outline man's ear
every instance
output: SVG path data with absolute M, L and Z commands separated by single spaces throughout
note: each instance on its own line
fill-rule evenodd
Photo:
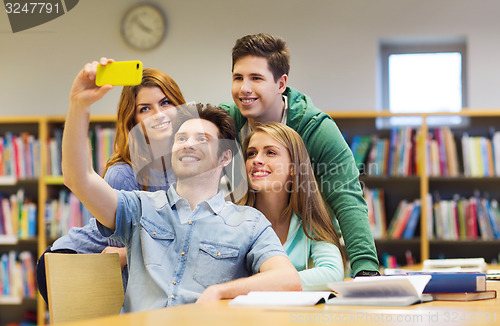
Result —
M 219 164 L 222 166 L 220 167 L 225 167 L 230 164 L 230 163 L 232 159 L 232 151 L 228 149 L 229 150 L 224 151 L 220 157 L 219 162 Z
M 277 82 L 279 87 L 279 93 L 282 94 L 286 89 L 288 76 L 285 74 L 283 74 L 278 80 Z

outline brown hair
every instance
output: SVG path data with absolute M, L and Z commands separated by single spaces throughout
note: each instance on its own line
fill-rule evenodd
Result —
M 281 76 L 289 74 L 290 66 L 290 54 L 285 42 L 282 38 L 273 36 L 268 34 L 260 33 L 261 34 L 247 35 L 237 40 L 232 50 L 232 70 L 234 70 L 235 63 L 241 58 L 250 55 L 266 58 L 269 68 L 273 75 L 275 81 L 276 83 Z
M 107 160 L 103 175 L 104 175 L 109 167 L 119 162 L 125 162 L 132 165 L 130 156 L 129 145 L 129 131 L 138 123 L 135 120 L 136 100 L 136 96 L 141 89 L 147 87 L 159 87 L 166 96 L 172 105 L 177 106 L 186 102 L 179 87 L 175 81 L 171 77 L 159 70 L 151 68 L 143 68 L 143 74 L 142 81 L 139 85 L 131 86 L 124 86 L 121 95 L 118 106 L 116 126 L 116 133 L 114 145 L 114 154 Z
M 335 244 L 340 250 L 345 265 L 345 259 L 338 235 L 336 231 L 331 217 L 321 194 L 318 188 L 307 150 L 303 141 L 299 134 L 291 128 L 281 123 L 272 122 L 255 126 L 252 132 L 246 137 L 242 145 L 242 149 L 245 162 L 247 159 L 247 150 L 251 139 L 254 134 L 260 132 L 268 134 L 288 149 L 292 166 L 292 180 L 288 204 L 286 208 L 282 213 L 283 216 L 290 215 L 293 211 L 301 220 L 303 229 L 306 236 L 312 240 L 325 241 Z M 251 206 L 255 206 L 256 197 L 254 191 L 249 190 L 246 197 L 242 199 L 239 204 Z
M 209 104 L 204 105 L 200 103 L 195 104 L 193 103 L 182 105 L 174 122 L 173 129 L 173 133 L 175 134 L 183 123 L 192 119 L 201 119 L 209 121 L 216 125 L 218 129 L 218 136 L 219 140 L 223 139 L 232 140 L 231 142 L 220 142 L 221 146 L 219 148 L 219 156 L 224 152 L 229 149 L 234 153 L 234 148 L 233 144 L 235 144 L 236 131 L 234 121 L 227 111 L 217 106 L 213 106 Z

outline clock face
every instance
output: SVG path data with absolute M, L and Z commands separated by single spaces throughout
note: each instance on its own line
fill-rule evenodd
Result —
M 144 4 L 144 5 L 135 6 L 126 13 L 122 21 L 122 34 L 127 44 L 137 49 L 144 50 L 148 50 L 158 46 L 163 39 L 166 25 L 164 16 L 160 10 L 153 6 Z

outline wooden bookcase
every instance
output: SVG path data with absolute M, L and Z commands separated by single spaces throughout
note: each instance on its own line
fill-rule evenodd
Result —
M 500 246 L 500 240 L 485 241 L 481 240 L 469 241 L 470 240 L 450 241 L 430 239 L 427 234 L 426 193 L 436 190 L 444 194 L 459 193 L 470 196 L 473 188 L 488 191 L 491 197 L 500 199 L 500 177 L 474 178 L 461 175 L 457 177 L 428 177 L 424 163 L 419 175 L 406 177 L 376 176 L 361 176 L 360 181 L 365 185 L 372 188 L 383 188 L 387 190 L 386 201 L 387 219 L 391 218 L 399 201 L 403 199 L 421 199 L 422 211 L 418 236 L 413 239 L 395 240 L 377 238 L 376 243 L 378 252 L 386 251 L 399 257 L 404 256 L 405 249 L 411 249 L 414 253 L 417 262 L 430 258 L 437 258 L 443 253 L 447 258 L 456 257 L 482 256 L 490 260 L 497 257 Z M 20 251 L 25 250 L 31 251 L 35 260 L 42 254 L 53 239 L 47 239 L 45 227 L 45 204 L 48 199 L 54 197 L 59 189 L 64 188 L 62 177 L 49 176 L 45 174 L 48 151 L 46 141 L 52 134 L 55 128 L 63 128 L 65 117 L 32 116 L 34 117 L 1 117 L 0 122 L 0 136 L 9 131 L 17 133 L 28 131 L 38 136 L 40 143 L 40 178 L 26 180 L 18 180 L 13 184 L 0 184 L 0 193 L 14 193 L 20 188 L 24 188 L 29 196 L 35 199 L 38 209 L 38 234 L 36 238 L 23 240 L 12 243 L 0 243 L 0 254 L 12 250 Z M 389 137 L 389 131 L 376 129 L 376 118 L 387 118 L 406 115 L 402 114 L 395 115 L 387 112 L 361 111 L 346 112 L 336 111 L 330 113 L 349 143 L 354 135 L 368 135 L 375 134 L 385 137 Z M 466 127 L 451 128 L 457 141 L 463 132 L 467 132 L 471 135 L 479 135 L 486 136 L 490 126 L 500 128 L 500 109 L 482 110 L 465 109 L 459 113 L 408 114 L 405 116 L 419 116 L 424 120 L 420 128 L 425 135 L 428 131 L 427 118 L 431 116 L 460 116 L 468 118 L 470 123 Z M 0 301 L 1 322 L 20 322 L 25 311 L 34 311 L 37 315 L 37 324 L 42 325 L 46 324 L 46 304 L 38 294 L 36 299 L 25 299 L 18 303 L 7 303 Z M 91 124 L 115 125 L 115 115 L 91 116 Z M 425 157 L 420 157 L 422 163 L 427 161 Z M 421 146 L 426 146 L 425 139 Z
M 421 154 L 419 163 L 422 168 L 418 175 L 405 177 L 397 176 L 378 176 L 360 175 L 360 181 L 362 185 L 372 188 L 383 188 L 386 194 L 385 198 L 387 226 L 395 211 L 397 204 L 403 199 L 413 200 L 420 199 L 422 207 L 419 223 L 420 227 L 416 237 L 412 239 L 375 239 L 379 258 L 382 252 L 387 252 L 397 257 L 400 264 L 405 263 L 405 252 L 408 248 L 413 252 L 416 262 L 420 262 L 426 259 L 448 258 L 483 257 L 489 262 L 497 260 L 500 253 L 500 240 L 441 240 L 433 239 L 428 233 L 427 228 L 428 218 L 426 197 L 428 193 L 438 191 L 442 197 L 450 197 L 454 194 L 459 194 L 463 196 L 472 196 L 475 189 L 489 193 L 490 198 L 500 199 L 500 177 L 468 177 L 463 174 L 463 166 L 459 163 L 460 175 L 456 177 L 432 177 L 427 174 L 427 153 L 425 149 L 429 138 L 423 137 L 420 150 Z M 378 118 L 404 117 L 419 117 L 423 120 L 419 127 L 423 135 L 427 135 L 433 128 L 428 126 L 428 118 L 433 117 L 444 117 L 459 116 L 468 121 L 463 125 L 451 128 L 458 150 L 459 162 L 462 156 L 460 142 L 461 136 L 465 132 L 472 136 L 480 136 L 487 137 L 491 127 L 500 130 L 500 109 L 477 110 L 465 109 L 458 113 L 393 114 L 386 112 L 362 111 L 339 112 L 328 112 L 338 125 L 346 140 L 350 144 L 354 135 L 377 135 L 388 139 L 390 131 L 386 129 L 377 129 L 376 122 Z
M 39 157 L 40 163 L 39 177 L 30 179 L 0 178 L 0 192 L 6 194 L 13 194 L 19 189 L 25 189 L 26 196 L 32 198 L 37 206 L 37 236 L 33 238 L 3 241 L 0 237 L 0 254 L 8 252 L 12 250 L 18 252 L 25 250 L 31 252 L 35 262 L 54 239 L 47 239 L 45 227 L 45 217 L 46 201 L 51 198 L 55 198 L 59 190 L 64 188 L 62 176 L 52 176 L 46 175 L 46 165 L 48 161 L 48 150 L 46 140 L 50 138 L 55 128 L 63 128 L 65 116 L 41 116 L 19 117 L 0 117 L 0 137 L 8 131 L 18 134 L 27 131 L 36 136 L 40 142 Z M 38 293 L 35 298 L 0 298 L 0 324 L 23 321 L 26 310 L 37 314 L 37 325 L 46 325 L 46 303 Z M 101 116 L 91 116 L 91 126 L 97 124 L 114 127 L 116 115 L 103 115 Z

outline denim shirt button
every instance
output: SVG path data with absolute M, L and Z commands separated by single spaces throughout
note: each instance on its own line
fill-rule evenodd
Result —
M 222 254 L 219 252 L 217 252 L 217 256 L 220 256 Z
M 151 234 L 156 235 L 156 231 L 152 231 L 154 232 Z
M 185 252 L 181 252 L 181 256 L 184 256 L 185 254 Z
M 188 225 L 192 225 L 192 222 L 190 221 L 188 221 Z
M 175 285 L 177 284 L 176 281 L 173 281 L 172 284 Z
M 173 295 L 171 295 L 171 299 L 175 299 L 175 296 Z

